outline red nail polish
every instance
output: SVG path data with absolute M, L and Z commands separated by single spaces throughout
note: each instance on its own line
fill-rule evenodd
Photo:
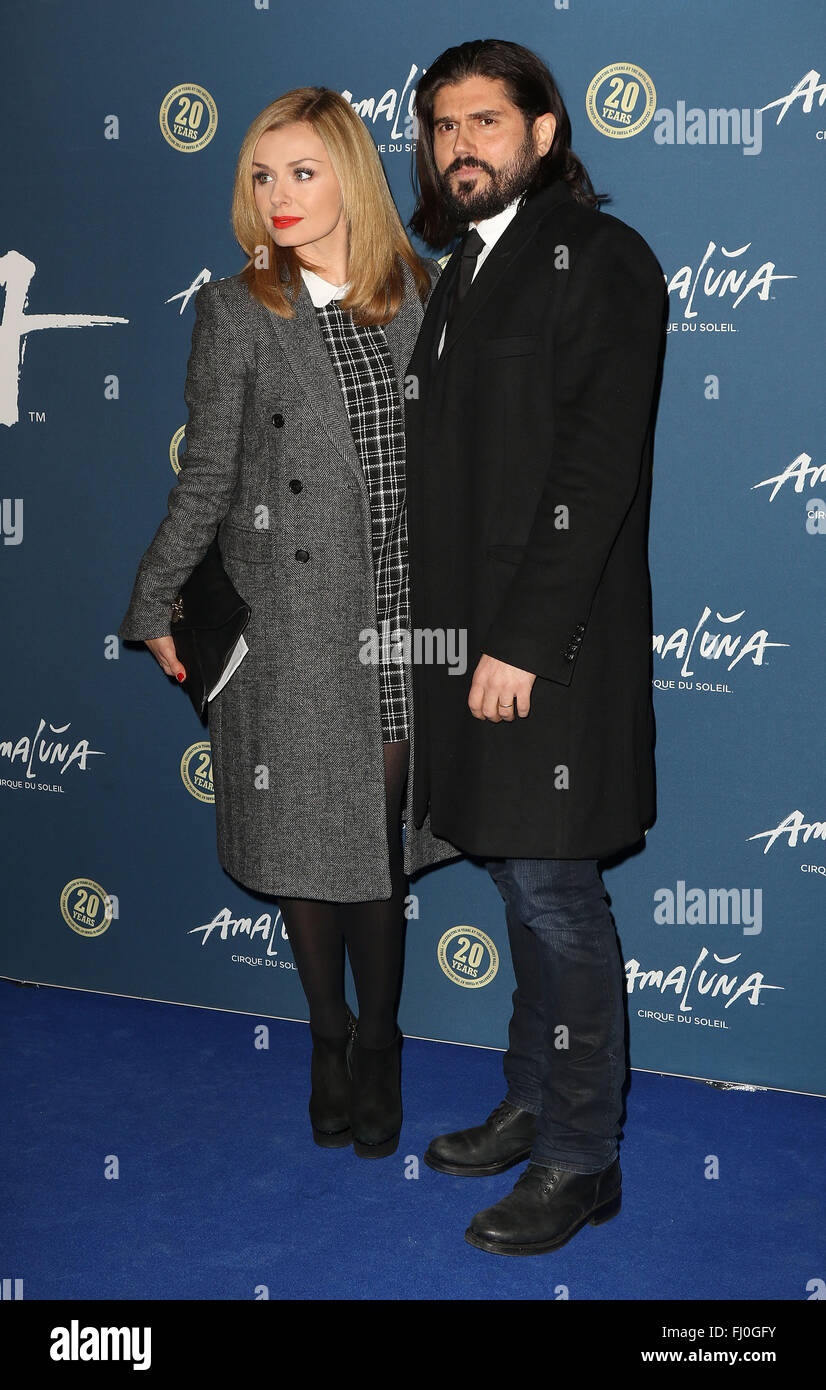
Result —
M 179 682 L 182 682 L 185 678 L 184 674 L 180 673 L 182 672 L 177 672 L 176 677 Z

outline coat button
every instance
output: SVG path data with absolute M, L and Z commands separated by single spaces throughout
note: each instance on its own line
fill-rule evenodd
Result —
M 283 427 L 284 423 L 284 418 L 282 414 L 278 413 L 274 413 L 271 418 L 272 418 L 272 425 L 278 428 Z
M 295 552 L 295 557 L 297 561 L 301 562 L 305 562 L 309 560 L 309 554 L 306 550 L 300 549 Z
M 289 481 L 289 489 L 295 494 L 300 493 L 303 489 L 303 485 L 301 481 L 297 479 L 294 479 Z

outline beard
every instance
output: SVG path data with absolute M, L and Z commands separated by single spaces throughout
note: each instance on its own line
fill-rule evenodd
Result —
M 523 143 L 510 160 L 498 169 L 479 159 L 457 159 L 437 176 L 444 206 L 450 218 L 460 224 L 483 220 L 499 213 L 529 186 L 538 168 L 542 158 L 535 153 L 531 131 L 527 130 Z M 475 168 L 487 171 L 488 183 L 481 191 L 475 188 L 471 191 L 464 185 L 466 191 L 461 191 L 463 182 L 454 178 L 455 171 L 467 167 L 469 177 Z

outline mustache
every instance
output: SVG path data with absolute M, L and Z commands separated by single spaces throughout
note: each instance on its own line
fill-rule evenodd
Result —
M 480 161 L 475 162 L 471 164 L 466 160 L 462 159 L 456 159 L 444 172 L 444 177 L 448 177 L 453 173 L 465 168 L 469 170 L 479 169 L 493 175 L 493 170 L 490 165 Z

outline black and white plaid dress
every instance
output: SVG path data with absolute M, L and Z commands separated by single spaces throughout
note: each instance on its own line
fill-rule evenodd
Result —
M 383 742 L 393 742 L 410 737 L 403 662 L 392 657 L 399 651 L 397 632 L 407 632 L 409 616 L 407 533 L 405 505 L 405 444 L 403 415 L 397 392 L 396 376 L 384 329 L 379 326 L 359 326 L 353 323 L 350 311 L 343 312 L 336 299 L 314 309 L 340 384 L 357 451 L 361 460 L 370 499 L 380 661 L 381 722 Z

